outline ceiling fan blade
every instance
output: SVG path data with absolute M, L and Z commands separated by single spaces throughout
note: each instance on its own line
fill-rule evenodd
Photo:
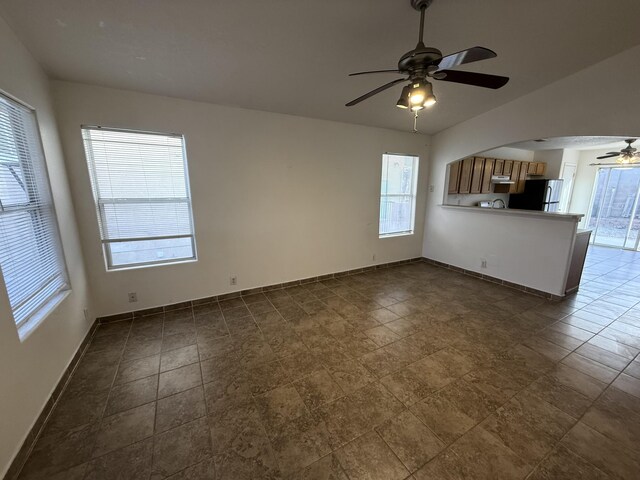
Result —
M 438 73 L 446 73 L 445 77 L 437 80 L 459 83 L 494 89 L 498 89 L 504 86 L 509 81 L 508 77 L 471 72 L 450 70 L 439 70 Z
M 459 65 L 489 59 L 497 56 L 497 54 L 491 50 L 483 47 L 476 46 L 459 52 L 442 57 L 438 63 L 438 69 L 448 69 L 453 68 Z
M 620 153 L 611 153 L 606 155 L 597 157 L 597 159 L 604 159 L 609 158 L 616 157 L 620 155 Z
M 396 69 L 390 69 L 388 70 L 384 70 L 368 71 L 353 73 L 352 73 L 347 76 L 354 76 L 371 74 L 384 73 L 401 73 Z
M 398 83 L 406 81 L 404 77 L 390 82 L 375 89 L 349 102 L 344 106 L 352 106 L 357 104 L 397 84 Z

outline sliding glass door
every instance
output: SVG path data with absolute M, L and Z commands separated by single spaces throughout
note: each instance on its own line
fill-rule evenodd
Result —
M 640 244 L 640 210 L 639 206 L 640 194 L 640 166 L 632 167 L 602 167 L 598 168 L 589 214 L 587 220 L 587 227 L 593 230 L 591 238 L 594 244 L 634 250 L 639 250 Z

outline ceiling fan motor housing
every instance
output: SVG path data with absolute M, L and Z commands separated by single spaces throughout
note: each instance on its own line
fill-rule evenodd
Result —
M 435 48 L 418 45 L 416 48 L 404 54 L 398 62 L 398 71 L 405 72 L 412 74 L 422 74 L 426 75 L 428 66 L 433 64 L 442 58 L 442 52 Z
M 423 6 L 427 8 L 432 4 L 433 0 L 411 0 L 411 4 L 413 8 L 419 11 L 420 11 Z

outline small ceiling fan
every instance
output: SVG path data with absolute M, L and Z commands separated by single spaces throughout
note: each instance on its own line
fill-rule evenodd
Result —
M 433 0 L 410 0 L 412 7 L 420 12 L 420 26 L 418 43 L 414 49 L 404 54 L 399 60 L 397 69 L 379 70 L 353 73 L 348 76 L 384 73 L 399 73 L 405 77 L 391 81 L 347 103 L 348 107 L 355 105 L 399 83 L 409 80 L 409 84 L 403 87 L 401 95 L 396 105 L 400 108 L 409 109 L 415 112 L 434 105 L 436 101 L 430 79 L 464 84 L 494 89 L 498 89 L 502 87 L 509 81 L 508 77 L 471 72 L 450 70 L 456 66 L 497 57 L 496 53 L 489 49 L 481 47 L 474 47 L 443 57 L 441 51 L 435 48 L 425 46 L 423 39 L 425 11 L 431 4 Z
M 639 156 L 637 152 L 637 149 L 631 146 L 637 139 L 628 139 L 624 141 L 628 145 L 619 152 L 609 152 L 602 156 L 597 157 L 598 160 L 617 157 L 616 162 L 618 164 L 628 164 L 635 163 L 639 160 Z

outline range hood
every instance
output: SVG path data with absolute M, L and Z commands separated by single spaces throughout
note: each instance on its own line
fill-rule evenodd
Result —
M 508 175 L 493 175 L 491 178 L 491 183 L 494 184 L 499 184 L 510 185 L 515 184 L 515 182 L 511 180 L 510 176 Z

